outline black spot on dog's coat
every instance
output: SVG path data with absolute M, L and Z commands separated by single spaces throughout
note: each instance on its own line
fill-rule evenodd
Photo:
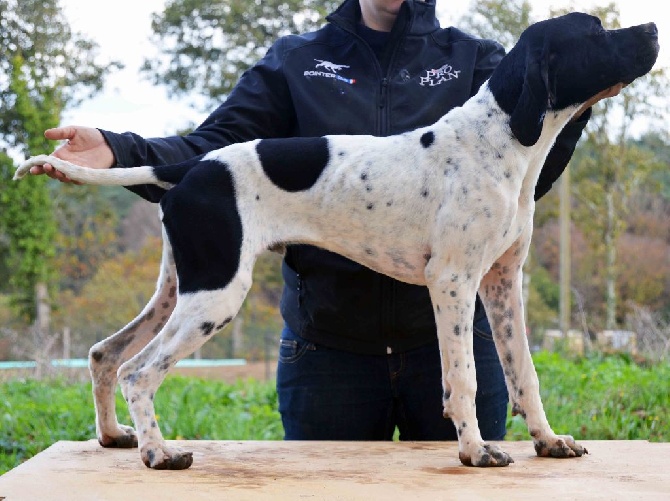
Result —
M 202 332 L 204 336 L 209 336 L 212 332 L 214 330 L 215 324 L 212 322 L 203 322 L 200 327 L 200 329 Z
M 225 320 L 218 325 L 216 326 L 216 330 L 218 331 L 224 328 L 232 319 L 232 317 L 227 317 Z
M 435 138 L 434 132 L 430 131 L 425 133 L 421 136 L 420 141 L 423 147 L 426 148 L 430 147 L 434 142 Z
M 263 169 L 268 178 L 278 187 L 289 192 L 296 192 L 308 190 L 315 184 L 329 161 L 330 156 L 327 138 L 322 137 L 316 138 L 297 137 L 293 138 L 265 139 L 258 142 L 256 149 Z

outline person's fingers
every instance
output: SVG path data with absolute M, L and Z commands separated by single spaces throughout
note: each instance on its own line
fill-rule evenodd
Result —
M 46 139 L 53 140 L 71 140 L 75 137 L 76 133 L 75 127 L 70 126 L 61 127 L 53 128 L 45 130 L 44 135 Z
M 31 167 L 29 172 L 33 175 L 37 175 L 44 174 L 51 178 L 60 182 L 81 185 L 81 182 L 74 181 L 69 178 L 64 174 L 56 169 L 50 164 L 43 164 L 45 165 Z
M 32 175 L 40 175 L 45 174 L 45 172 L 43 168 L 43 166 L 39 165 L 38 166 L 34 166 L 29 169 L 29 173 Z

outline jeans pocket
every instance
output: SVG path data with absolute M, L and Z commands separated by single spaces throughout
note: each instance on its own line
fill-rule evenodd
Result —
M 314 349 L 314 345 L 312 343 L 296 339 L 281 337 L 279 344 L 278 360 L 282 363 L 296 363 L 304 355 L 307 350 Z

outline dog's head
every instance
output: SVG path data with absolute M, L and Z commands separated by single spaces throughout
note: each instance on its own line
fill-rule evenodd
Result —
M 489 86 L 501 108 L 510 115 L 511 132 L 523 146 L 531 146 L 537 142 L 541 133 L 545 114 L 550 110 L 560 110 L 584 103 L 597 94 L 619 83 L 627 84 L 649 72 L 655 63 L 659 51 L 657 26 L 653 23 L 615 30 L 605 30 L 597 17 L 581 13 L 573 13 L 533 24 L 523 32 L 517 44 L 503 59 L 489 80 Z

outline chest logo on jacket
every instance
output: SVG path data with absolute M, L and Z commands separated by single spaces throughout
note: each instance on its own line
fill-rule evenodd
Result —
M 424 75 L 420 77 L 420 86 L 436 86 L 448 81 L 458 78 L 461 70 L 455 70 L 450 64 L 446 64 L 439 68 L 427 70 Z
M 317 63 L 313 70 L 305 70 L 304 75 L 306 77 L 334 78 L 340 81 L 350 84 L 355 84 L 356 80 L 354 79 L 347 78 L 338 74 L 338 72 L 344 69 L 348 69 L 349 65 L 343 65 L 330 62 L 330 61 L 315 59 Z

